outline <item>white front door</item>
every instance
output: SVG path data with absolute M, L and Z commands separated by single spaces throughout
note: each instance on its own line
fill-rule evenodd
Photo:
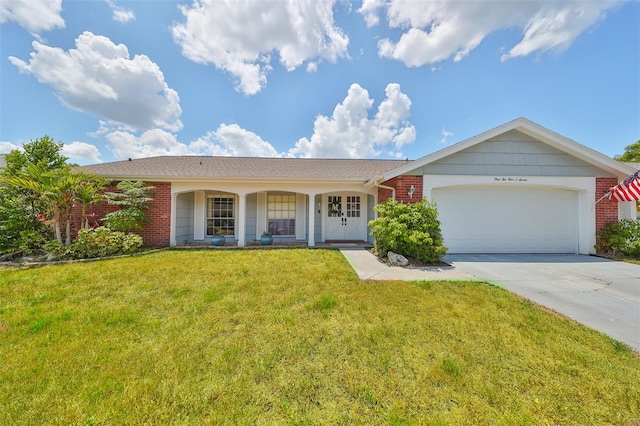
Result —
M 338 195 L 327 195 L 325 198 L 325 212 L 326 240 L 364 240 L 366 220 L 363 213 L 361 209 L 366 206 L 362 204 L 363 196 L 355 194 L 340 194 Z

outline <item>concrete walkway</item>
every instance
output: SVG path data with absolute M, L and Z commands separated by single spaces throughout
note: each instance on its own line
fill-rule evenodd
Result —
M 339 249 L 355 271 L 360 279 L 365 280 L 440 280 L 477 279 L 472 275 L 453 266 L 445 267 L 430 267 L 408 268 L 388 266 L 367 250 L 363 249 Z

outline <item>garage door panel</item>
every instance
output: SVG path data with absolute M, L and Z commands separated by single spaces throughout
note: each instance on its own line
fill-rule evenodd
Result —
M 555 188 L 463 186 L 437 189 L 433 190 L 433 197 L 437 204 L 445 243 L 451 253 L 577 253 L 577 192 Z

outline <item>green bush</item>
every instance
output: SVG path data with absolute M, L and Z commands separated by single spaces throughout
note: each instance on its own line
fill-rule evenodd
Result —
M 69 246 L 64 251 L 61 255 L 73 259 L 103 257 L 121 254 L 129 254 L 134 253 L 142 246 L 143 241 L 141 236 L 134 234 L 127 234 L 104 227 L 100 227 L 93 229 L 84 229 L 79 231 L 78 238 Z
M 23 203 L 16 191 L 5 186 L 0 186 L 0 256 L 8 258 L 34 254 L 33 253 L 42 249 L 42 246 L 47 239 L 52 237 L 51 228 L 36 220 L 36 217 L 30 205 Z
M 635 220 L 625 219 L 618 222 L 610 222 L 597 233 L 598 241 L 596 249 L 601 252 L 629 256 L 640 260 L 640 220 Z
M 435 203 L 424 199 L 418 203 L 403 203 L 391 199 L 376 206 L 375 210 L 380 214 L 378 218 L 369 222 L 371 229 L 371 234 L 375 239 L 376 250 L 379 256 L 385 256 L 390 251 L 428 263 L 440 261 L 448 249 L 444 247 Z
M 115 186 L 121 192 L 107 192 L 104 194 L 109 204 L 112 205 L 120 206 L 120 209 L 106 214 L 104 221 L 107 227 L 116 231 L 140 230 L 144 229 L 144 224 L 152 220 L 144 213 L 152 206 L 147 203 L 153 200 L 155 186 L 145 186 L 144 182 L 140 181 L 122 181 Z
M 47 241 L 47 236 L 43 235 L 43 232 L 32 230 L 25 230 L 20 232 L 20 238 L 18 246 L 18 251 L 24 256 L 31 255 L 38 252 L 42 252 L 45 245 Z

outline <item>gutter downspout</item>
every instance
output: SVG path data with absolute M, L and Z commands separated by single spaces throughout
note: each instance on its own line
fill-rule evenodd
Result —
M 374 186 L 379 188 L 391 190 L 392 192 L 392 199 L 395 200 L 396 200 L 396 189 L 392 187 L 384 185 L 379 184 L 378 181 L 374 181 Z

